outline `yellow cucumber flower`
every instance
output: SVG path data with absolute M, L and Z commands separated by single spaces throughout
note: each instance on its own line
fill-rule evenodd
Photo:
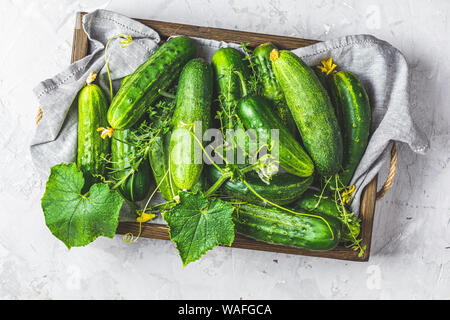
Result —
M 110 127 L 107 128 L 101 127 L 96 130 L 97 132 L 101 132 L 101 138 L 104 139 L 108 136 L 110 138 L 111 138 L 114 132 L 114 129 Z
M 353 194 L 355 191 L 355 185 L 352 185 L 350 189 L 342 193 L 341 195 L 344 203 L 348 203 L 351 199 Z
M 157 216 L 154 214 L 146 213 L 142 213 L 138 218 L 137 216 L 136 222 L 140 223 L 144 223 L 155 218 Z
M 331 57 L 327 60 L 322 60 L 321 62 L 322 66 L 317 66 L 320 70 L 328 75 L 335 69 L 337 65 L 333 63 L 332 57 Z

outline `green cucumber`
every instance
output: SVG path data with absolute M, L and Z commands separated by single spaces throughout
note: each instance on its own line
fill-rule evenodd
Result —
M 312 68 L 312 69 L 318 78 L 323 87 L 324 87 L 329 95 L 330 95 L 330 89 L 331 91 L 330 82 L 330 76 L 328 75 L 324 72 L 316 67 Z M 331 99 L 331 96 L 330 97 Z
M 281 168 L 290 173 L 302 177 L 307 177 L 312 175 L 314 171 L 314 165 L 311 159 L 301 146 L 287 129 L 272 109 L 270 108 L 269 101 L 263 97 L 254 95 L 256 96 L 247 96 L 241 99 L 238 104 L 237 113 L 244 126 L 246 129 L 263 130 L 278 129 L 278 140 L 273 138 L 274 148 L 278 148 L 279 164 Z
M 96 130 L 101 127 L 107 127 L 107 121 L 106 116 L 108 109 L 108 104 L 106 98 L 99 86 L 93 83 L 96 76 L 92 72 L 86 82 L 86 86 L 81 89 L 78 96 L 78 134 L 77 157 L 77 166 L 83 172 L 85 180 L 85 185 L 83 190 L 87 191 L 93 183 L 100 180 L 93 175 L 104 175 L 106 171 L 106 162 L 102 159 L 110 153 L 110 143 L 109 139 L 102 139 L 100 133 Z
M 339 220 L 330 216 L 321 216 L 324 220 L 318 217 L 314 217 L 291 213 L 287 211 L 272 207 L 263 207 L 250 204 L 241 205 L 234 211 L 233 216 L 236 232 L 256 240 L 268 243 L 301 248 L 314 251 L 325 251 L 330 250 L 336 247 L 340 240 L 340 235 L 342 226 Z M 301 211 L 294 211 L 301 213 Z
M 258 78 L 262 86 L 262 95 L 273 102 L 272 104 L 277 114 L 284 124 L 292 134 L 295 137 L 298 133 L 296 124 L 286 103 L 283 92 L 276 78 L 272 68 L 272 64 L 270 60 L 270 54 L 276 47 L 271 43 L 264 43 L 255 48 L 253 52 L 254 60 L 257 68 Z
M 239 99 L 248 94 L 247 82 L 250 80 L 250 70 L 244 54 L 233 48 L 220 48 L 213 56 L 211 63 L 213 67 L 215 76 L 215 85 L 217 94 L 222 107 L 223 114 L 222 117 L 222 124 L 225 129 L 235 129 L 234 113 Z
M 195 193 L 203 192 L 207 191 L 208 187 L 208 183 L 205 171 L 204 169 L 200 177 L 191 189 L 190 192 Z
M 134 168 L 134 165 L 136 153 L 136 148 L 133 144 L 132 137 L 132 129 L 125 129 L 123 130 L 115 130 L 112 139 L 111 145 L 112 161 L 112 165 L 114 177 L 117 181 L 124 180 L 122 184 L 119 186 L 119 190 L 125 198 L 131 201 L 139 201 L 144 199 L 148 194 L 152 180 L 150 165 L 146 158 L 141 162 L 138 168 Z M 130 174 L 130 170 L 135 170 L 134 172 Z
M 366 149 L 369 138 L 371 122 L 371 110 L 368 96 L 362 84 L 356 75 L 348 71 L 339 71 L 332 76 L 331 86 L 334 98 L 336 108 L 342 116 L 342 133 L 344 145 L 343 163 L 342 165 L 343 169 L 340 173 L 340 180 L 345 185 L 350 184 L 352 177 Z
M 332 90 L 332 74 L 328 75 L 324 72 L 316 67 L 313 69 L 319 80 L 323 86 L 326 90 L 329 96 L 331 101 L 334 108 L 335 114 L 338 121 L 339 128 L 341 129 L 341 136 L 342 134 L 342 113 L 340 109 L 336 107 L 336 99 L 334 90 Z
M 319 174 L 323 176 L 330 176 L 335 174 L 341 169 L 343 154 L 343 145 L 341 133 L 335 113 L 329 96 L 325 89 L 312 69 L 303 62 L 300 58 L 290 51 L 282 50 L 281 51 L 273 50 L 271 54 L 272 67 L 285 96 L 289 108 L 296 123 L 304 145 L 314 163 Z
M 295 202 L 294 207 L 310 211 L 317 211 L 329 215 L 336 217 L 339 217 L 340 215 L 335 201 L 331 199 L 331 196 L 327 196 L 320 198 L 320 192 L 309 189 Z
M 283 205 L 291 203 L 300 197 L 308 188 L 312 182 L 312 176 L 306 178 L 302 178 L 286 173 L 279 173 L 273 176 L 268 185 L 260 179 L 253 171 L 245 175 L 245 180 L 255 192 L 269 201 L 279 205 Z M 231 196 L 234 198 L 255 204 L 262 205 L 266 204 L 262 200 L 251 191 L 249 187 L 239 180 L 227 180 L 221 187 L 219 191 Z M 215 183 L 223 174 L 214 166 L 212 165 L 207 168 L 207 176 L 211 185 Z
M 196 58 L 188 62 L 183 69 L 179 79 L 176 98 L 176 105 L 172 119 L 171 125 L 173 129 L 170 142 L 170 161 L 172 178 L 178 188 L 185 190 L 190 190 L 199 179 L 203 169 L 203 152 L 200 144 L 203 136 L 203 132 L 209 128 L 211 113 L 211 106 L 213 86 L 213 75 L 211 66 L 201 58 Z
M 241 122 L 236 119 L 236 108 L 239 100 L 250 92 L 248 84 L 251 78 L 251 73 L 248 61 L 243 53 L 233 48 L 222 48 L 216 51 L 212 59 L 212 64 L 215 75 L 215 90 L 219 101 L 220 107 L 218 112 L 218 116 L 224 137 L 228 138 L 228 134 L 233 138 L 234 144 L 234 159 L 227 153 L 227 160 L 230 164 L 232 159 L 235 163 L 240 163 L 238 150 L 241 149 L 241 154 L 245 154 L 245 150 L 249 150 L 251 143 L 247 135 L 244 136 L 244 140 L 242 140 L 236 135 L 233 136 L 233 132 L 245 132 L 244 128 Z M 229 146 L 228 151 L 231 149 Z
M 184 65 L 196 55 L 196 48 L 193 40 L 184 36 L 180 36 L 169 39 L 162 45 L 132 74 L 123 83 L 114 97 L 109 108 L 107 118 L 110 125 L 113 129 L 123 129 L 132 127 L 143 115 L 148 107 L 160 97 L 159 91 L 168 88 L 178 77 Z
M 320 197 L 320 192 L 309 189 L 301 195 L 300 199 L 293 204 L 292 206 L 297 209 L 306 210 L 309 212 L 324 214 L 335 217 L 341 219 L 342 216 L 339 210 L 343 210 L 337 206 L 339 205 L 332 199 L 333 196 Z M 353 233 L 355 237 L 359 235 L 360 229 L 358 225 L 351 224 L 349 227 Z M 343 234 L 342 236 L 343 240 L 351 240 L 350 232 L 346 226 L 343 230 Z
M 155 181 L 156 186 L 159 187 L 162 196 L 165 200 L 170 201 L 177 195 L 179 191 L 172 179 L 169 168 L 170 164 L 169 158 L 170 136 L 170 132 L 163 136 L 159 135 L 155 138 L 151 145 L 149 153 L 149 160 Z
M 149 161 L 155 180 L 156 186 L 159 186 L 159 190 L 163 198 L 168 201 L 171 201 L 180 191 L 175 184 L 169 171 L 170 162 L 169 161 L 170 135 L 171 136 L 170 132 L 162 136 L 157 136 L 150 147 L 149 156 Z M 207 186 L 206 176 L 202 174 L 198 181 L 191 189 L 192 192 L 203 192 L 206 190 Z

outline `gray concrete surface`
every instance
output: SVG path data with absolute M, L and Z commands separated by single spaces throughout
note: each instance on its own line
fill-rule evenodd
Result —
M 450 19 L 450 3 L 446 1 L 350 1 L 250 1 L 112 0 L 4 1 L 0 5 L 0 27 L 3 36 L 0 45 L 0 234 L 0 299 L 223 299 L 446 299 L 450 298 L 450 172 L 447 167 L 450 161 L 449 123 L 450 119 L 450 68 L 448 63 Z M 371 257 L 368 263 L 358 263 L 228 248 L 217 248 L 183 269 L 173 244 L 168 241 L 141 239 L 135 244 L 126 244 L 119 235 L 113 239 L 101 238 L 87 247 L 68 249 L 53 237 L 45 225 L 39 202 L 46 184 L 32 168 L 28 147 L 33 131 L 37 104 L 31 90 L 41 80 L 55 74 L 67 65 L 70 57 L 75 11 L 96 9 L 97 7 L 115 10 L 128 16 L 323 40 L 349 34 L 368 33 L 390 42 L 404 53 L 411 65 L 412 79 L 413 115 L 430 140 L 432 149 L 424 156 L 415 155 L 405 146 L 399 146 L 399 166 L 393 189 L 377 204 Z

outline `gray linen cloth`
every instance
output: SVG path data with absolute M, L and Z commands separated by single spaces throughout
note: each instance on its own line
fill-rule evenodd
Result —
M 34 90 L 43 111 L 43 117 L 37 128 L 31 144 L 31 153 L 35 167 L 46 177 L 51 166 L 64 162 L 71 162 L 75 160 L 77 137 L 77 115 L 76 96 L 91 71 L 99 74 L 100 85 L 109 98 L 109 91 L 104 58 L 106 44 L 111 37 L 120 34 L 129 35 L 134 39 L 126 49 L 121 47 L 119 38 L 112 40 L 108 47 L 108 58 L 111 75 L 116 87 L 121 78 L 131 73 L 151 55 L 158 46 L 160 38 L 156 31 L 138 22 L 119 14 L 104 10 L 97 10 L 83 17 L 83 26 L 90 40 L 90 50 L 86 57 L 72 64 L 65 70 L 59 74 L 38 84 Z M 394 141 L 407 143 L 414 152 L 424 154 L 429 146 L 428 139 L 414 123 L 409 110 L 409 78 L 408 65 L 402 53 L 388 43 L 369 35 L 352 35 L 292 50 L 310 65 L 317 65 L 322 60 L 332 56 L 339 69 L 351 71 L 361 79 L 369 95 L 372 109 L 372 125 L 370 142 L 352 180 L 356 187 L 352 209 L 358 213 L 360 196 L 364 187 L 390 159 L 390 144 Z M 239 48 L 239 44 L 228 43 L 205 39 L 195 38 L 198 48 L 199 55 L 210 61 L 217 48 L 229 46 Z M 129 220 L 125 216 L 121 220 Z M 180 36 L 184 32 L 180 29 Z

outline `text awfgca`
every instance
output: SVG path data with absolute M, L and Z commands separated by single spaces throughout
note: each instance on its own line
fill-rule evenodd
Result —
M 210 317 L 212 313 L 221 313 L 225 315 L 271 315 L 272 311 L 270 305 L 260 304 L 237 304 L 221 305 L 217 307 L 209 306 L 191 306 L 187 304 L 178 308 L 178 315 L 203 315 L 206 319 Z

